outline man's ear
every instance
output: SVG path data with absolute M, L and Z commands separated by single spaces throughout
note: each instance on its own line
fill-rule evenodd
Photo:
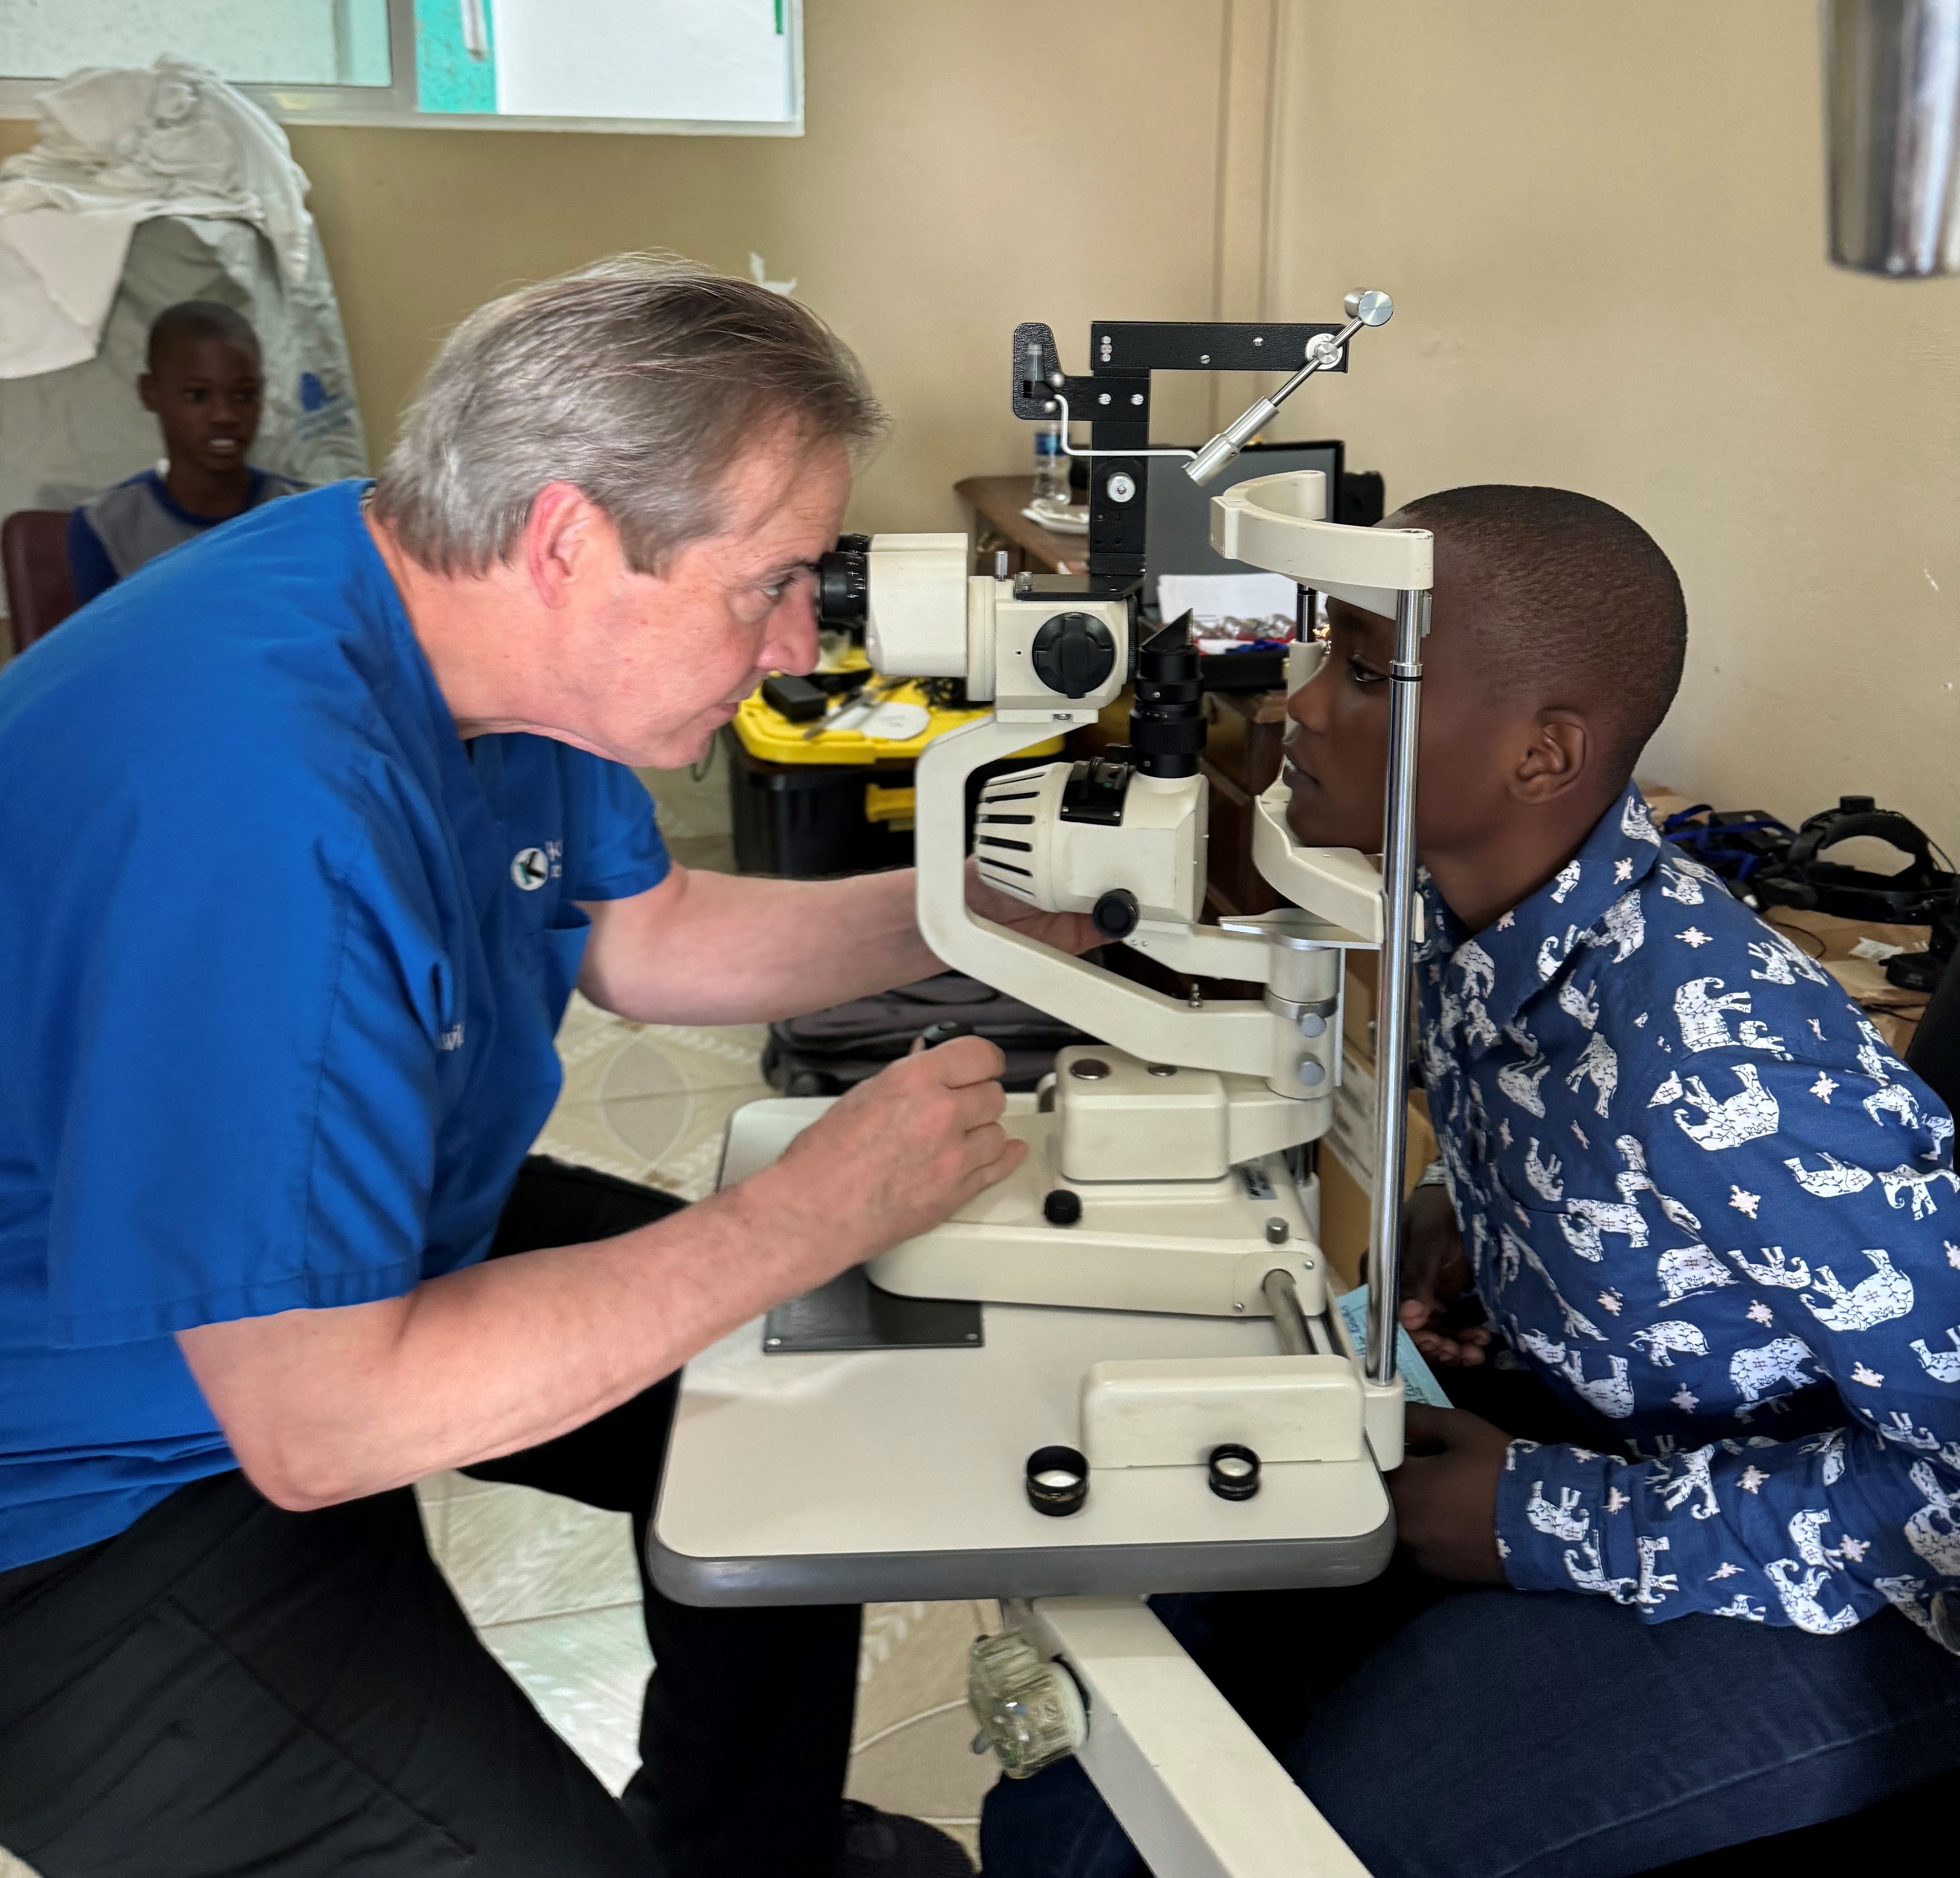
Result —
M 158 409 L 158 387 L 156 378 L 152 373 L 146 371 L 139 376 L 136 387 L 141 403 L 146 411 L 154 414 Z
M 1512 774 L 1511 792 L 1516 800 L 1535 804 L 1548 803 L 1571 791 L 1588 777 L 1597 762 L 1596 734 L 1583 713 L 1567 708 L 1554 708 L 1539 711 L 1531 724 L 1526 746 Z
M 606 547 L 616 539 L 605 516 L 583 492 L 568 482 L 555 482 L 546 485 L 533 499 L 521 540 L 523 569 L 541 604 L 555 610 L 568 604 L 578 588 L 604 568 Z

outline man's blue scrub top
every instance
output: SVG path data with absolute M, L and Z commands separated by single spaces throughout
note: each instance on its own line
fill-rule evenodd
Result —
M 484 1256 L 508 1190 L 560 1086 L 553 1036 L 579 968 L 588 924 L 574 902 L 625 897 L 657 884 L 669 866 L 646 791 L 628 769 L 527 734 L 461 740 L 359 513 L 363 485 L 343 482 L 269 506 L 151 562 L 0 672 L 0 1571 L 114 1535 L 180 1485 L 236 1465 L 171 1334 L 204 1323 L 390 1297 Z

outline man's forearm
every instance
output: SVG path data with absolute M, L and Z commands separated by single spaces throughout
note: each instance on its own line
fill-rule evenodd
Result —
M 580 987 L 595 1003 L 635 1021 L 705 1024 L 765 1021 L 809 1013 L 929 976 L 944 969 L 918 935 L 915 910 L 915 873 L 908 869 L 824 883 L 763 880 L 691 871 L 638 902 L 590 905 L 595 928 Z
M 407 1296 L 369 1304 L 210 1325 L 180 1334 L 179 1343 L 249 1477 L 276 1503 L 301 1510 L 370 1494 L 551 1440 L 619 1405 L 679 1367 L 687 1358 L 797 1287 L 792 1243 L 808 1226 L 777 1214 L 772 1181 L 762 1178 L 657 1224 L 604 1241 L 533 1252 L 429 1279 Z M 294 1375 L 313 1379 L 304 1392 L 293 1389 Z

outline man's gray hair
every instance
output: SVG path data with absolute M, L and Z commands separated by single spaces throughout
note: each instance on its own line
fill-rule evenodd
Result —
M 723 497 L 729 470 L 760 431 L 787 422 L 811 443 L 835 438 L 854 448 L 877 436 L 885 421 L 853 355 L 813 313 L 784 295 L 669 255 L 624 255 L 517 291 L 479 308 L 450 335 L 415 395 L 374 492 L 373 509 L 416 562 L 444 575 L 479 575 L 511 555 L 539 492 L 553 481 L 575 485 L 612 520 L 633 570 L 658 574 L 676 549 L 726 525 Z

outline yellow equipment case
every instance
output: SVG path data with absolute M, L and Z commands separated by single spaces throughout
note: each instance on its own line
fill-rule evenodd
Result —
M 731 803 L 737 863 L 743 872 L 808 879 L 911 865 L 913 859 L 914 769 L 918 757 L 935 737 L 986 715 L 986 709 L 947 704 L 945 681 L 873 681 L 880 703 L 917 705 L 928 712 L 924 728 L 906 739 L 873 738 L 850 726 L 834 731 L 785 718 L 759 692 L 744 700 L 722 735 L 730 759 Z M 1003 765 L 990 766 L 969 780 L 969 813 L 985 778 L 1030 758 L 1052 756 L 1062 749 L 1060 738 L 1049 738 Z

